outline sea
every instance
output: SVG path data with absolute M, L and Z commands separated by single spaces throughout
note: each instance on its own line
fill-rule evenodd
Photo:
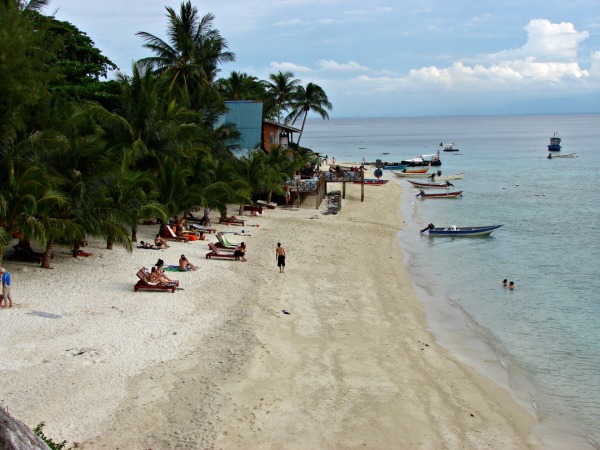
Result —
M 534 430 L 548 448 L 600 448 L 600 114 L 463 116 L 307 120 L 300 144 L 340 162 L 398 161 L 440 151 L 442 175 L 464 172 L 464 179 L 451 181 L 464 195 L 457 199 L 421 199 L 414 196 L 418 191 L 391 173 L 385 175 L 403 186 L 401 208 L 406 224 L 397 234 L 415 290 L 424 306 L 428 325 L 435 338 L 460 360 L 472 365 L 511 391 L 515 399 L 535 415 L 541 424 Z M 437 226 L 461 226 L 504 225 L 486 237 L 431 237 L 419 231 L 431 222 Z M 560 154 L 576 153 L 576 158 L 548 159 L 547 144 L 555 132 L 563 139 Z M 441 143 L 453 143 L 458 152 L 444 152 Z M 502 285 L 505 278 L 518 286 L 512 291 Z

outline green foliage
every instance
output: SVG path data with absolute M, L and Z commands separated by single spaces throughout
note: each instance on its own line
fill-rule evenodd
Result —
M 115 80 L 102 81 L 116 66 L 96 48 L 90 38 L 74 25 L 41 15 L 49 0 L 0 0 L 0 181 L 0 250 L 8 245 L 16 232 L 46 248 L 42 267 L 49 267 L 51 246 L 56 242 L 77 242 L 89 235 L 104 238 L 110 246 L 114 241 L 131 251 L 137 223 L 143 218 L 158 217 L 165 218 L 197 206 L 225 211 L 230 204 L 247 202 L 261 194 L 282 193 L 283 182 L 294 174 L 306 161 L 299 153 L 276 147 L 268 155 L 260 151 L 240 159 L 236 158 L 240 133 L 233 124 L 221 123 L 225 107 L 224 99 L 263 101 L 264 118 L 279 121 L 283 111 L 291 111 L 288 116 L 292 121 L 313 110 L 325 118 L 330 105 L 322 89 L 310 83 L 304 89 L 290 72 L 271 74 L 269 83 L 237 71 L 217 81 L 221 64 L 235 59 L 226 41 L 214 27 L 212 13 L 201 16 L 190 1 L 183 2 L 178 12 L 167 6 L 168 28 L 166 42 L 146 32 L 138 32 L 153 55 L 134 64 L 131 75 L 118 74 Z
M 67 443 L 66 439 L 59 443 L 55 442 L 50 438 L 45 435 L 42 428 L 46 425 L 42 422 L 36 426 L 33 430 L 35 434 L 39 437 L 53 450 L 64 450 Z
M 0 1 L 0 146 L 2 141 L 14 135 L 27 129 L 27 116 L 23 114 L 28 108 L 33 106 L 49 95 L 47 87 L 50 82 L 57 79 L 57 74 L 50 66 L 53 54 L 56 48 L 55 42 L 48 38 L 47 31 L 43 24 L 37 20 L 39 16 L 34 10 L 24 9 L 19 0 Z

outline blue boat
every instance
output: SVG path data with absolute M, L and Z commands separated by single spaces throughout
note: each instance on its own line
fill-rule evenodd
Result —
M 454 226 L 442 228 L 440 227 L 436 227 L 430 223 L 427 227 L 421 230 L 421 234 L 427 230 L 430 236 L 481 236 L 488 235 L 494 230 L 504 225 L 498 225 L 474 227 L 460 227 Z
M 555 132 L 553 136 L 550 139 L 550 143 L 547 147 L 549 151 L 560 151 L 562 147 L 561 146 L 561 139 L 556 132 Z

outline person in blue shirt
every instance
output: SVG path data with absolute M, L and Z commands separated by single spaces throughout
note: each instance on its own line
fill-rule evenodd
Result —
M 0 271 L 2 286 L 2 300 L 6 306 L 11 307 L 13 306 L 12 302 L 12 298 L 10 292 L 11 279 L 10 278 L 10 273 L 5 270 L 4 268 L 0 267 Z M 1 307 L 1 301 L 0 304 Z

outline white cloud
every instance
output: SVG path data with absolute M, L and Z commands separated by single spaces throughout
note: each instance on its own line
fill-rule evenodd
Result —
M 550 61 L 575 61 L 577 58 L 577 52 L 579 44 L 588 38 L 589 34 L 587 31 L 577 32 L 573 24 L 568 22 L 552 23 L 545 19 L 533 19 L 524 28 L 528 34 L 527 42 L 521 48 L 513 50 L 506 50 L 489 56 L 491 60 L 502 60 L 533 57 L 537 60 Z
M 287 19 L 274 22 L 274 26 L 281 27 L 289 27 L 301 25 L 304 24 L 302 20 L 298 18 L 294 18 L 296 19 Z
M 467 22 L 468 25 L 480 25 L 484 23 L 490 22 L 492 15 L 493 14 L 487 13 L 480 16 L 475 16 L 469 19 Z
M 507 50 L 483 56 L 480 63 L 467 64 L 458 61 L 447 67 L 430 66 L 411 70 L 408 77 L 414 84 L 426 83 L 449 89 L 480 90 L 518 90 L 525 86 L 536 86 L 541 89 L 548 85 L 564 85 L 574 80 L 589 78 L 592 74 L 599 75 L 592 70 L 586 70 L 581 68 L 578 62 L 578 47 L 590 34 L 585 31 L 579 33 L 571 23 L 564 22 L 556 24 L 544 19 L 533 19 L 524 27 L 528 34 L 526 43 L 520 48 Z
M 309 73 L 314 71 L 310 68 L 305 66 L 301 66 L 293 63 L 285 62 L 271 62 L 269 66 L 272 72 L 276 72 L 280 71 L 285 72 L 289 71 L 295 74 L 298 73 Z
M 596 77 L 600 78 L 600 51 L 595 51 L 591 56 L 591 63 L 590 74 L 591 74 L 595 77 Z
M 600 89 L 600 51 L 593 52 L 586 60 L 591 60 L 590 67 L 581 67 L 578 57 L 578 48 L 588 37 L 588 32 L 578 32 L 571 23 L 552 23 L 543 19 L 530 20 L 525 29 L 528 33 L 523 47 L 481 56 L 473 62 L 456 61 L 448 66 L 428 66 L 414 69 L 405 74 L 395 74 L 390 71 L 375 71 L 355 61 L 341 63 L 334 60 L 321 60 L 310 75 L 323 78 L 317 81 L 309 80 L 324 87 L 337 111 L 351 110 L 361 104 L 378 104 L 381 111 L 408 108 L 416 114 L 437 107 L 446 112 L 451 111 L 451 104 L 469 105 L 475 111 L 480 103 L 499 104 L 534 98 L 570 97 L 596 92 Z M 356 73 L 353 78 L 335 79 L 337 73 Z
M 339 72 L 362 71 L 369 71 L 368 67 L 361 65 L 354 61 L 350 61 L 345 64 L 339 63 L 333 60 L 322 60 L 318 62 L 319 70 L 331 72 Z

